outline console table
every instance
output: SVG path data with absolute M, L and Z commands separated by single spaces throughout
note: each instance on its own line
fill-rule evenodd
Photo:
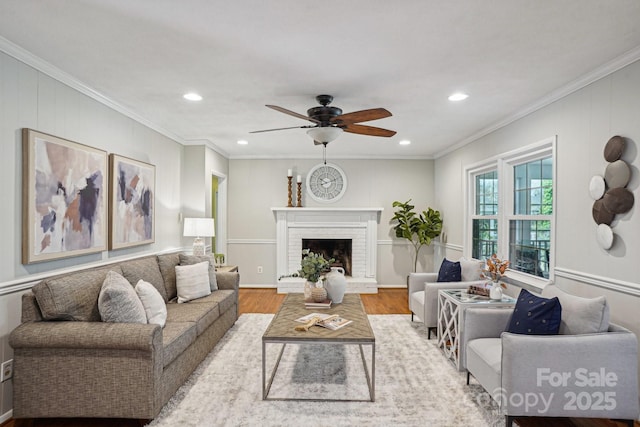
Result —
M 477 308 L 495 308 L 512 307 L 517 303 L 515 299 L 504 295 L 501 300 L 492 300 L 487 297 L 467 293 L 466 290 L 454 289 L 439 290 L 438 297 L 438 321 L 437 325 L 438 335 L 438 347 L 441 348 L 445 356 L 450 359 L 459 371 L 465 370 L 466 366 L 462 366 L 462 353 L 466 350 L 459 345 L 464 342 L 463 338 L 464 332 L 464 313 L 466 309 L 470 307 Z

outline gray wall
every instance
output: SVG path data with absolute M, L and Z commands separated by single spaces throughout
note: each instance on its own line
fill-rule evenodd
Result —
M 303 178 L 303 193 L 302 204 L 306 207 L 384 207 L 378 227 L 378 252 L 377 269 L 378 283 L 384 285 L 402 285 L 406 283 L 405 277 L 412 269 L 412 257 L 408 245 L 393 238 L 390 220 L 393 215 L 392 203 L 396 200 L 405 201 L 411 198 L 417 209 L 423 210 L 430 206 L 434 207 L 433 160 L 328 160 L 343 169 L 347 177 L 347 191 L 340 201 L 328 204 L 319 203 L 304 194 L 304 184 L 308 171 L 322 160 L 281 159 L 277 160 L 230 160 L 229 192 L 228 197 L 230 208 L 228 226 L 229 235 L 228 256 L 229 263 L 240 265 L 242 286 L 273 286 L 277 283 L 276 270 L 276 222 L 271 207 L 285 207 L 287 203 L 287 169 L 293 169 L 294 205 L 296 200 L 295 178 L 299 173 Z M 433 247 L 422 249 L 420 271 L 432 271 Z M 257 274 L 257 266 L 263 266 L 263 274 Z M 321 147 L 317 156 L 321 157 Z
M 640 295 L 640 231 L 639 205 L 640 161 L 638 150 L 640 139 L 640 62 L 636 62 L 457 151 L 435 160 L 436 204 L 448 220 L 448 242 L 461 247 L 464 243 L 463 234 L 464 207 L 462 195 L 464 191 L 463 168 L 480 160 L 557 135 L 557 182 L 555 280 L 558 285 L 576 295 L 587 296 L 605 295 L 611 306 L 612 321 L 624 325 L 640 335 L 640 313 L 637 309 Z M 607 164 L 603 157 L 603 149 L 610 137 L 617 134 L 631 139 L 623 157 L 632 167 L 632 179 L 628 187 L 635 193 L 636 205 L 629 213 L 617 216 L 612 228 L 616 236 L 611 251 L 605 251 L 598 246 L 595 235 L 596 227 L 591 214 L 592 202 L 587 188 L 592 175 L 603 175 Z M 448 248 L 448 255 L 453 258 L 460 256 L 460 251 Z
M 11 359 L 13 353 L 8 344 L 8 334 L 19 324 L 22 289 L 30 286 L 32 282 L 48 272 L 83 265 L 89 265 L 115 259 L 181 247 L 181 225 L 177 219 L 181 208 L 181 183 L 183 146 L 7 55 L 0 53 L 0 175 L 4 184 L 0 193 L 0 230 L 2 253 L 0 260 L 0 362 Z M 22 179 L 21 128 L 30 128 L 156 165 L 156 240 L 155 244 L 29 265 L 21 265 Z M 12 407 L 11 381 L 0 384 L 0 422 Z

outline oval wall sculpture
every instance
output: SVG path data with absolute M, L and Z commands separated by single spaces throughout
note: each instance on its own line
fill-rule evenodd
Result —
M 608 250 L 612 247 L 614 240 L 614 235 L 610 226 L 617 214 L 624 214 L 632 209 L 634 202 L 634 194 L 626 188 L 631 178 L 631 167 L 621 158 L 624 152 L 626 142 L 624 137 L 617 135 L 610 138 L 604 149 L 604 157 L 608 164 L 605 170 L 604 177 L 597 175 L 592 177 L 589 186 L 589 193 L 595 201 L 592 207 L 592 216 L 598 226 L 596 234 L 597 242 L 604 250 Z

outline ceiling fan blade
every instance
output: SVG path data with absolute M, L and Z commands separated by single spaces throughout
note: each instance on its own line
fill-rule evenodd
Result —
M 381 128 L 363 125 L 354 124 L 350 124 L 342 128 L 344 131 L 352 133 L 372 136 L 387 137 L 391 137 L 395 135 L 396 131 L 389 130 Z
M 275 131 L 291 129 L 310 128 L 316 126 L 312 126 L 310 125 L 308 126 L 301 126 L 287 127 L 270 129 L 254 131 L 248 132 L 251 133 L 258 133 Z
M 384 108 L 373 108 L 344 114 L 337 116 L 331 119 L 331 123 L 341 124 L 349 124 L 380 119 L 392 116 L 390 112 Z
M 273 109 L 282 113 L 306 120 L 310 121 L 317 124 L 320 124 L 320 121 L 317 120 L 309 117 L 281 107 L 273 105 L 265 105 L 269 108 Z

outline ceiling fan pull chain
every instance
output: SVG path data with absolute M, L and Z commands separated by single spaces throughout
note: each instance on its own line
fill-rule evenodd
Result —
M 326 153 L 327 143 L 325 143 L 327 142 L 323 143 L 323 161 L 326 166 L 327 161 L 326 163 Z

